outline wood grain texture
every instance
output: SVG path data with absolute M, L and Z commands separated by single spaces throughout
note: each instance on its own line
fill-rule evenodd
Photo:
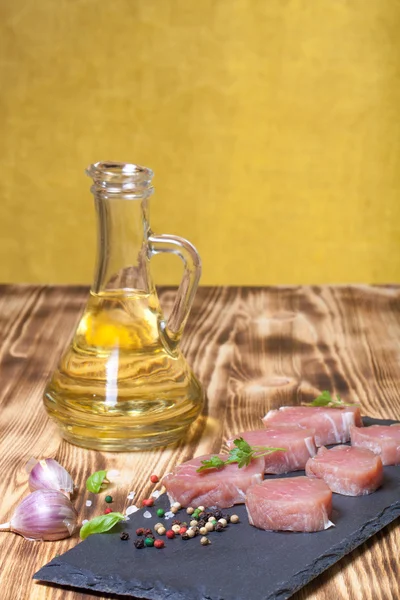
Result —
M 81 519 L 90 518 L 104 511 L 103 499 L 84 492 L 84 482 L 89 474 L 101 468 L 121 470 L 121 481 L 113 487 L 114 507 L 123 510 L 129 503 L 126 496 L 134 489 L 137 503 L 155 487 L 149 481 L 149 475 L 156 471 L 160 476 L 178 462 L 206 452 L 216 452 L 225 447 L 225 440 L 239 430 L 259 427 L 260 419 L 268 409 L 309 400 L 324 388 L 338 392 L 347 400 L 361 402 L 363 414 L 400 420 L 400 287 L 357 287 L 201 288 L 198 293 L 182 344 L 185 355 L 207 390 L 207 403 L 203 415 L 192 427 L 186 439 L 174 447 L 150 452 L 118 454 L 87 451 L 63 442 L 54 424 L 48 420 L 42 404 L 42 393 L 47 379 L 74 330 L 87 296 L 87 288 L 76 287 L 0 286 L 0 456 L 2 476 L 0 482 L 1 520 L 8 521 L 16 504 L 28 493 L 24 465 L 31 456 L 56 458 L 70 471 L 79 488 L 75 503 Z M 384 600 L 399 597 L 400 566 L 398 560 L 400 530 L 395 522 L 296 594 L 295 600 L 329 600 L 333 598 Z M 78 537 L 54 543 L 31 543 L 16 535 L 4 533 L 0 535 L 0 587 L 2 600 L 71 600 L 112 597 L 103 595 L 89 595 L 32 582 L 31 576 L 40 566 L 77 543 Z M 174 290 L 162 288 L 160 295 L 162 305 L 168 312 L 174 299 Z M 94 500 L 90 509 L 84 505 L 89 497 Z

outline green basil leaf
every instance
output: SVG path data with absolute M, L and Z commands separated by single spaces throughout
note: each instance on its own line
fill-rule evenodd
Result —
M 107 474 L 107 470 L 101 470 L 94 473 L 87 479 L 86 484 L 86 489 L 91 492 L 95 493 L 99 493 L 102 485 L 106 478 Z
M 101 515 L 92 519 L 83 525 L 80 530 L 80 537 L 82 540 L 86 539 L 89 535 L 101 533 L 109 531 L 112 527 L 125 518 L 124 514 L 117 512 L 112 512 L 106 515 Z

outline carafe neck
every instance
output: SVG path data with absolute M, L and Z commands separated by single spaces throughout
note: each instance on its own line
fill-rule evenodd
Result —
M 93 178 L 92 192 L 94 196 L 98 223 L 98 236 L 97 257 L 94 280 L 92 290 L 96 293 L 119 289 L 132 290 L 139 290 L 149 293 L 153 288 L 148 267 L 149 260 L 147 239 L 150 233 L 149 218 L 149 199 L 153 191 L 151 184 L 153 174 L 151 170 L 137 165 L 122 163 L 101 162 L 90 166 L 86 173 Z

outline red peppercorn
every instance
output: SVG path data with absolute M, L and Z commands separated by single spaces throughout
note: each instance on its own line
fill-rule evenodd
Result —
M 167 530 L 166 533 L 166 537 L 170 539 L 176 538 L 175 537 L 175 532 L 172 530 Z
M 151 474 L 150 481 L 153 483 L 157 483 L 159 480 L 158 476 L 154 474 L 152 476 Z
M 187 527 L 181 527 L 179 531 L 180 536 L 181 535 L 187 532 Z
M 144 499 L 142 502 L 143 506 L 148 507 L 152 507 L 154 504 L 154 499 L 152 498 L 147 498 L 149 499 Z
M 112 512 L 112 509 L 110 508 L 106 508 L 104 512 L 104 514 L 108 514 Z
M 137 529 L 136 530 L 136 535 L 141 536 L 144 534 L 144 530 L 143 528 L 139 528 Z
M 154 547 L 158 549 L 164 548 L 165 545 L 163 540 L 159 539 L 156 539 L 154 543 Z
M 153 535 L 152 529 L 150 528 L 147 528 L 143 529 L 143 532 L 145 536 L 148 536 Z

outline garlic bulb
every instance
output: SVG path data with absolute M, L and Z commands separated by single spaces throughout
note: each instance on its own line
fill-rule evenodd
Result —
M 71 536 L 74 532 L 77 526 L 77 514 L 69 499 L 62 492 L 54 490 L 42 489 L 33 492 L 28 496 L 18 505 L 10 522 L 0 525 L 0 531 L 11 531 L 21 535 L 26 538 L 32 540 L 60 540 Z
M 70 497 L 74 489 L 74 484 L 72 479 L 68 472 L 55 460 L 50 458 L 47 458 L 36 462 L 30 471 L 29 480 L 29 486 L 31 491 L 42 489 L 58 490 Z

